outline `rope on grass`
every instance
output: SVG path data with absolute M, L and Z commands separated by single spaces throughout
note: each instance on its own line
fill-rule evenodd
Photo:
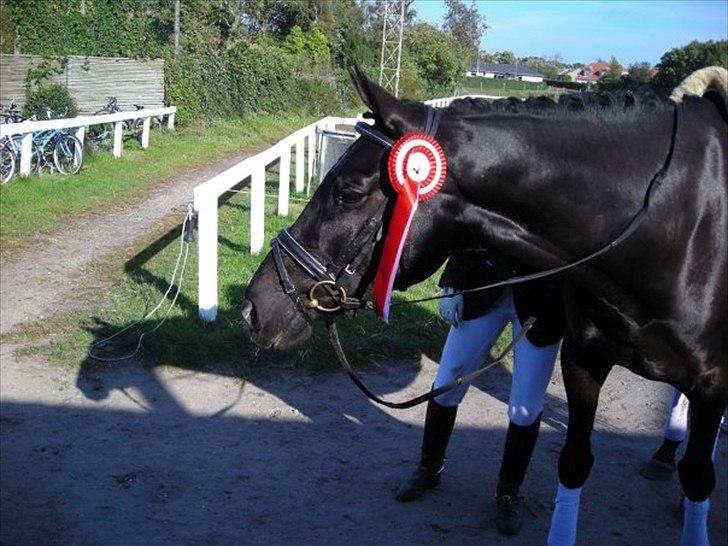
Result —
M 143 338 L 148 334 L 155 332 L 164 324 L 168 317 L 177 300 L 181 290 L 182 282 L 189 251 L 189 245 L 185 238 L 186 229 L 189 222 L 191 222 L 193 213 L 192 206 L 188 205 L 187 213 L 183 222 L 180 237 L 180 247 L 175 266 L 169 286 L 158 304 L 148 313 L 142 318 L 109 336 L 92 344 L 91 348 L 87 355 L 92 359 L 103 362 L 111 362 L 127 360 L 132 358 L 138 354 L 141 348 Z M 162 305 L 172 290 L 181 262 L 181 267 L 177 284 L 177 289 L 173 298 L 164 315 L 158 324 L 150 330 L 144 332 L 139 336 L 135 350 L 127 355 L 112 357 L 108 357 L 100 356 L 94 352 L 96 348 L 104 345 L 111 340 L 151 317 Z

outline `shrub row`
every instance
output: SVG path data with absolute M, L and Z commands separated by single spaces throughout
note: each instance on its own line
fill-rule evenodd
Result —
M 177 106 L 179 123 L 185 124 L 199 117 L 228 117 L 260 112 L 296 111 L 305 114 L 325 114 L 339 109 L 352 101 L 351 86 L 345 71 L 337 71 L 312 65 L 309 60 L 272 45 L 239 42 L 231 48 L 218 54 L 199 57 L 188 56 L 176 61 L 169 59 L 165 66 L 165 86 L 166 102 Z

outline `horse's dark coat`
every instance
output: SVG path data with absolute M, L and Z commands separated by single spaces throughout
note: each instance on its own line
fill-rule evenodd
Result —
M 714 477 L 710 451 L 728 395 L 728 241 L 728 213 L 726 124 L 712 101 L 688 96 L 679 107 L 679 124 L 674 155 L 667 176 L 653 200 L 649 214 L 636 233 L 615 250 L 566 274 L 565 303 L 567 326 L 561 357 L 570 415 L 567 441 L 559 460 L 560 481 L 569 488 L 584 484 L 592 464 L 590 437 L 600 388 L 614 364 L 622 365 L 647 378 L 668 382 L 687 394 L 692 404 L 690 441 L 679 467 L 683 487 L 690 500 L 704 500 L 713 489 Z M 580 258 L 616 237 L 642 205 L 647 185 L 663 164 L 670 147 L 674 108 L 645 93 L 569 95 L 556 104 L 548 99 L 487 103 L 474 99 L 455 102 L 444 114 L 437 136 L 448 158 L 448 177 L 440 195 L 420 205 L 400 267 L 395 288 L 402 289 L 433 274 L 449 255 L 458 249 L 490 247 L 517 263 L 544 269 Z M 343 160 L 339 169 L 327 177 L 291 230 L 295 238 L 323 261 L 329 261 L 384 200 L 393 196 L 385 176 L 385 149 L 360 138 Z M 269 256 L 253 278 L 245 295 L 252 338 L 262 346 L 285 347 L 302 341 L 310 335 L 310 326 L 282 292 Z M 360 94 L 374 114 L 377 129 L 393 138 L 421 128 L 425 108 L 419 103 L 399 101 L 356 73 L 353 78 Z M 368 292 L 377 258 L 376 246 L 371 260 L 365 261 L 346 287 L 360 297 Z M 293 280 L 304 288 L 313 283 L 292 265 Z

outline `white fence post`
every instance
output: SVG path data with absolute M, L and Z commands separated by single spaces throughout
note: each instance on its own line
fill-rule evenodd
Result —
M 290 145 L 285 145 L 281 153 L 279 168 L 278 210 L 277 212 L 279 216 L 287 216 L 289 211 L 290 177 L 291 151 Z
M 149 139 L 151 123 L 151 117 L 146 117 L 143 121 L 141 137 L 141 148 L 144 149 L 148 148 L 149 144 Z
M 305 145 L 304 136 L 300 136 L 296 141 L 295 146 L 296 164 L 295 187 L 296 192 L 303 192 L 305 187 L 304 172 L 304 151 Z
M 20 175 L 27 178 L 31 173 L 32 140 L 33 136 L 33 133 L 27 133 L 21 138 L 20 167 Z
M 218 213 L 217 209 L 218 199 L 216 195 L 208 194 L 202 199 L 196 199 L 198 208 L 198 314 L 202 320 L 210 322 L 215 320 L 218 307 L 218 281 L 217 277 L 218 267 Z
M 251 178 L 250 205 L 250 252 L 255 255 L 259 253 L 263 247 L 264 241 L 265 199 L 265 183 L 266 173 L 264 164 L 255 165 Z
M 85 126 L 82 126 L 78 127 L 75 133 L 76 138 L 78 139 L 82 146 L 83 148 L 84 144 L 84 143 L 86 128 Z
M 308 145 L 307 146 L 307 160 L 308 166 L 307 175 L 307 187 L 310 188 L 311 181 L 313 176 L 313 172 L 314 160 L 316 153 L 316 131 L 314 126 L 314 129 L 308 133 L 307 138 Z
M 123 127 L 123 121 L 119 121 L 114 123 L 113 137 L 113 157 L 117 158 L 121 157 L 122 149 Z
M 168 115 L 167 124 L 167 129 L 174 129 L 175 117 L 175 113 L 172 113 Z

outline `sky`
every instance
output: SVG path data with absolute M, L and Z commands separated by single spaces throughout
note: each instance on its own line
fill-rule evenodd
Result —
M 485 16 L 489 28 L 481 41 L 481 49 L 490 52 L 511 50 L 519 57 L 532 56 L 552 56 L 558 52 L 567 63 L 581 62 L 588 63 L 600 58 L 607 60 L 613 55 L 625 66 L 638 62 L 646 61 L 654 65 L 666 51 L 685 45 L 694 40 L 702 41 L 728 39 L 728 0 L 690 1 L 538 1 L 475 1 L 480 14 Z M 418 19 L 441 27 L 446 11 L 444 2 L 437 0 L 415 0 L 414 5 Z M 468 6 L 471 0 L 464 0 Z

